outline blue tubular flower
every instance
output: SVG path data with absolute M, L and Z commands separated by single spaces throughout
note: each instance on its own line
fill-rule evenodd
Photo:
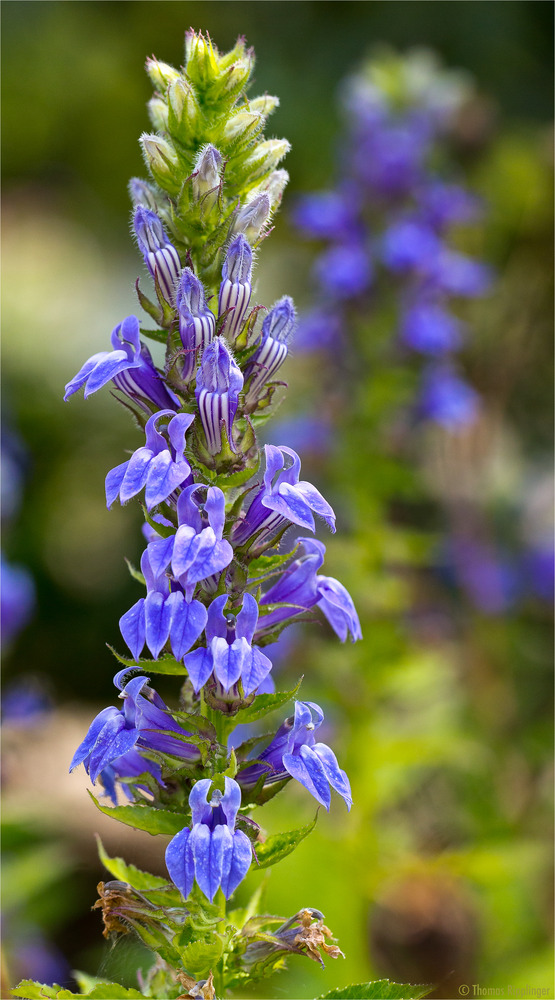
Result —
M 492 278 L 492 271 L 490 267 L 461 253 L 444 248 L 437 256 L 430 260 L 425 272 L 427 286 L 436 291 L 452 295 L 470 298 L 483 295 L 489 289 Z
M 147 596 L 138 600 L 120 619 L 119 624 L 121 633 L 134 658 L 138 660 L 145 643 L 156 660 L 169 639 L 174 657 L 180 660 L 196 641 L 204 629 L 207 618 L 206 608 L 199 601 L 191 600 L 192 593 L 185 596 L 181 586 L 170 580 L 163 571 L 153 569 L 151 557 L 151 543 L 142 555 L 141 568 L 147 587 Z
M 452 430 L 462 427 L 473 422 L 476 418 L 479 407 L 479 397 L 473 388 L 455 374 L 451 367 L 445 364 L 432 366 L 425 374 L 420 395 L 417 404 L 417 412 L 423 417 Z
M 232 427 L 237 409 L 239 393 L 243 386 L 243 374 L 233 358 L 223 337 L 217 336 L 204 350 L 199 371 L 197 375 L 195 394 L 206 439 L 207 448 L 212 455 L 218 455 L 222 450 L 221 429 L 225 426 L 228 442 L 233 449 Z
M 232 539 L 235 545 L 241 545 L 256 535 L 256 540 L 258 544 L 272 537 L 286 524 L 290 522 L 313 531 L 315 530 L 314 512 L 326 522 L 331 531 L 335 533 L 335 516 L 332 508 L 313 485 L 304 481 L 299 481 L 300 465 L 300 458 L 292 449 L 282 446 L 265 445 L 266 467 L 263 486 L 255 495 L 242 521 L 238 522 L 233 531 Z M 286 456 L 292 460 L 289 466 L 285 467 Z
M 456 223 L 462 224 L 474 221 L 481 213 L 481 204 L 479 198 L 458 185 L 431 179 L 418 194 L 420 207 L 427 221 L 438 231 L 442 231 L 447 227 Z
M 200 648 L 187 655 L 184 661 L 194 688 L 197 693 L 213 673 L 224 691 L 229 691 L 241 680 L 245 697 L 254 692 L 269 674 L 273 663 L 252 643 L 258 620 L 258 606 L 254 597 L 245 592 L 241 610 L 236 616 L 229 613 L 224 615 L 224 609 L 228 599 L 227 594 L 214 599 L 209 607 L 206 628 L 207 648 Z
M 264 595 L 260 603 L 261 612 L 266 604 L 290 604 L 291 608 L 279 608 L 265 615 L 259 620 L 258 635 L 264 635 L 273 626 L 294 617 L 298 614 L 315 606 L 319 607 L 342 642 L 350 635 L 353 642 L 362 638 L 359 619 L 351 597 L 345 587 L 334 578 L 324 576 L 317 573 L 324 561 L 325 545 L 313 539 L 301 538 L 297 539 L 303 550 L 301 556 L 292 561 L 276 583 Z
M 195 880 L 203 893 L 211 902 L 220 887 L 228 900 L 248 872 L 252 858 L 251 844 L 245 833 L 235 829 L 236 816 L 241 803 L 241 791 L 237 782 L 226 776 L 224 794 L 215 788 L 209 800 L 208 796 L 212 782 L 210 778 L 197 780 L 188 798 L 192 813 L 191 828 L 186 827 L 173 838 L 166 849 L 166 863 L 170 877 L 185 899 L 190 895 Z
M 118 805 L 117 792 L 118 782 L 120 778 L 138 777 L 142 774 L 149 773 L 165 788 L 160 765 L 144 757 L 137 750 L 130 750 L 121 757 L 116 758 L 103 768 L 98 777 L 104 789 L 104 795 L 110 797 L 114 805 Z M 125 795 L 129 800 L 133 800 L 133 792 L 127 783 L 123 783 L 121 787 Z M 138 783 L 136 787 L 148 791 L 147 787 Z
M 264 320 L 257 349 L 250 359 L 245 372 L 245 381 L 249 380 L 245 397 L 246 407 L 256 403 L 263 386 L 274 377 L 288 355 L 288 345 L 295 326 L 295 310 L 293 300 L 288 296 L 283 296 L 272 308 Z
M 158 285 L 166 301 L 170 304 L 174 304 L 176 286 L 181 270 L 181 263 L 177 251 L 166 235 L 163 225 L 156 213 L 138 205 L 135 211 L 133 223 L 138 245 L 150 274 Z
M 356 221 L 356 215 L 353 211 L 350 201 L 339 192 L 333 191 L 325 191 L 303 196 L 298 201 L 293 213 L 294 224 L 307 235 L 320 239 L 342 239 L 351 235 L 358 227 Z
M 338 299 L 348 299 L 362 294 L 370 285 L 373 277 L 371 261 L 367 248 L 362 244 L 356 242 L 334 245 L 318 258 L 315 269 L 317 279 L 324 293 L 329 296 Z
M 245 236 L 241 233 L 233 240 L 228 249 L 222 270 L 222 281 L 219 293 L 219 317 L 227 313 L 221 330 L 232 343 L 240 330 L 250 301 L 252 288 L 251 284 L 252 274 L 252 250 Z
M 181 374 L 183 381 L 188 382 L 193 376 L 196 368 L 197 352 L 208 346 L 214 336 L 215 328 L 215 317 L 207 305 L 203 285 L 189 267 L 183 269 L 176 295 L 176 306 L 178 311 L 180 336 L 185 353 L 185 358 Z
M 70 765 L 70 772 L 82 762 L 94 785 L 103 771 L 110 766 L 119 774 L 124 774 L 127 762 L 132 770 L 142 764 L 136 760 L 136 754 L 141 749 L 173 754 L 192 762 L 200 758 L 199 750 L 193 745 L 165 734 L 168 730 L 184 736 L 189 736 L 172 718 L 167 707 L 158 694 L 148 686 L 148 678 L 143 676 L 132 678 L 124 687 L 123 682 L 128 671 L 124 670 L 115 675 L 114 684 L 120 689 L 124 704 L 121 710 L 111 706 L 101 711 L 93 721 L 85 738 L 76 751 Z M 156 773 L 145 758 L 142 772 Z M 131 751 L 133 757 L 127 758 Z
M 140 331 L 138 318 L 132 315 L 123 320 L 111 333 L 112 352 L 101 352 L 94 355 L 86 362 L 74 378 L 65 386 L 64 401 L 84 386 L 85 399 L 111 381 L 121 391 L 150 414 L 153 406 L 157 409 L 179 409 L 180 403 L 177 397 L 168 389 L 154 366 L 150 353 L 146 346 L 140 342 Z
M 400 334 L 402 342 L 408 347 L 419 352 L 432 355 L 441 355 L 460 347 L 462 339 L 462 324 L 438 303 L 424 300 L 414 303 L 407 308 L 402 319 Z
M 387 228 L 382 239 L 382 258 L 385 265 L 395 273 L 403 273 L 416 270 L 421 271 L 431 266 L 431 262 L 435 261 L 440 253 L 441 243 L 435 232 L 423 222 L 417 219 L 409 217 L 397 221 Z
M 147 508 L 151 510 L 154 506 L 163 502 L 179 487 L 185 485 L 191 477 L 191 468 L 184 455 L 186 432 L 195 418 L 192 414 L 175 414 L 174 410 L 161 410 L 148 420 L 145 428 L 146 438 L 146 445 L 136 450 L 129 460 L 110 471 L 106 478 L 106 501 L 109 509 L 119 496 L 121 504 L 125 503 L 145 488 L 145 499 Z M 158 422 L 169 417 L 169 422 L 159 431 Z
M 329 811 L 331 800 L 330 786 L 342 797 L 349 811 L 352 804 L 351 788 L 346 773 L 340 769 L 335 754 L 326 744 L 316 743 L 314 734 L 324 720 L 322 709 L 314 703 L 296 701 L 295 706 L 295 715 L 284 722 L 267 748 L 257 755 L 257 762 L 241 770 L 237 776 L 239 784 L 246 788 L 255 786 L 261 776 L 265 776 L 264 784 L 280 781 L 290 775 L 298 781 Z

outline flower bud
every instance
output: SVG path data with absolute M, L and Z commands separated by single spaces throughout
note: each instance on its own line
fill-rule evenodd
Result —
M 258 195 L 245 205 L 239 212 L 235 220 L 233 231 L 243 233 L 250 243 L 254 243 L 269 220 L 271 213 L 271 203 L 268 194 L 265 192 Z
M 221 432 L 222 425 L 225 425 L 228 441 L 233 450 L 232 427 L 238 404 L 238 396 L 243 384 L 243 376 L 230 351 L 223 337 L 215 337 L 204 350 L 199 371 L 197 377 L 195 393 L 208 449 L 212 455 L 218 455 L 223 447 Z
M 252 136 L 257 130 L 262 130 L 264 123 L 264 118 L 262 115 L 248 111 L 239 111 L 230 117 L 224 127 L 222 139 L 227 143 L 231 143 L 237 140 L 246 139 Z
M 147 267 L 154 280 L 158 282 L 159 287 L 167 303 L 174 304 L 175 288 L 181 271 L 181 263 L 177 251 L 166 235 L 164 228 L 158 216 L 153 212 L 139 205 L 136 209 L 133 223 L 139 247 L 142 253 Z
M 280 103 L 279 98 L 276 96 L 265 94 L 249 101 L 249 107 L 251 111 L 262 115 L 266 118 L 276 110 Z
M 146 164 L 156 181 L 163 187 L 177 191 L 180 184 L 176 178 L 176 173 L 179 169 L 179 161 L 174 148 L 170 143 L 160 136 L 144 133 L 139 140 L 141 144 Z
M 152 83 L 157 90 L 164 93 L 169 85 L 179 78 L 181 74 L 173 67 L 166 63 L 158 61 L 154 56 L 146 59 L 146 71 Z
M 196 97 L 192 88 L 180 77 L 170 87 L 168 91 L 169 119 L 170 132 L 175 132 L 183 138 L 195 131 L 200 111 Z
M 289 181 L 289 175 L 287 171 L 283 169 L 279 169 L 274 171 L 255 188 L 251 190 L 246 201 L 251 202 L 259 194 L 265 192 L 268 196 L 270 201 L 271 211 L 274 212 L 281 202 L 284 190 Z
M 239 90 L 247 83 L 252 70 L 254 60 L 249 49 L 245 57 L 238 59 L 226 72 L 224 79 L 224 91 L 231 92 Z
M 182 343 L 185 350 L 185 360 L 181 374 L 183 381 L 188 382 L 194 374 L 196 363 L 197 351 L 208 346 L 213 338 L 215 330 L 215 317 L 206 304 L 205 292 L 202 284 L 190 268 L 186 267 L 182 272 L 176 295 L 176 305 L 179 316 L 179 330 Z
M 246 174 L 252 179 L 267 173 L 275 169 L 279 163 L 290 150 L 290 144 L 286 139 L 280 140 L 275 139 L 264 141 L 258 144 L 250 155 L 243 163 L 243 168 Z
M 162 98 L 155 96 L 150 99 L 147 105 L 150 120 L 153 126 L 157 131 L 164 132 L 168 130 L 168 108 L 167 104 Z
M 204 87 L 214 82 L 218 75 L 218 68 L 217 50 L 215 51 L 210 38 L 205 39 L 202 32 L 197 33 L 192 30 L 186 33 L 185 42 L 186 66 L 187 74 L 194 84 Z
M 128 189 L 130 197 L 135 207 L 140 205 L 154 212 L 157 212 L 157 200 L 153 188 L 146 182 L 139 178 L 131 178 L 128 185 Z
M 192 183 L 194 195 L 197 200 L 218 188 L 220 184 L 220 175 L 222 163 L 222 157 L 218 150 L 212 145 L 208 144 L 200 150 L 195 164 Z
M 245 379 L 251 378 L 245 399 L 245 403 L 248 408 L 257 401 L 261 388 L 273 378 L 285 360 L 288 352 L 288 344 L 293 332 L 296 318 L 293 300 L 288 296 L 283 296 L 273 307 L 264 320 L 258 349 L 249 361 L 245 374 Z
M 219 313 L 220 317 L 229 310 L 222 327 L 222 331 L 232 343 L 239 332 L 249 304 L 251 295 L 252 259 L 252 250 L 247 240 L 243 234 L 239 234 L 229 246 L 222 270 L 222 281 L 219 293 Z

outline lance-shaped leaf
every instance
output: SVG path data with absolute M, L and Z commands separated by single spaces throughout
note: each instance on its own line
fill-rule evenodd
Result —
M 259 863 L 258 867 L 263 868 L 269 867 L 277 863 L 290 854 L 313 830 L 317 821 L 318 811 L 313 821 L 305 826 L 297 829 L 276 834 L 271 836 L 261 845 L 255 845 L 256 855 Z M 253 870 L 257 867 L 255 863 Z
M 184 818 L 182 814 L 172 812 L 168 810 L 154 808 L 150 806 L 132 804 L 123 806 L 109 807 L 101 805 L 97 799 L 89 792 L 90 797 L 98 809 L 106 815 L 118 820 L 131 827 L 145 831 L 153 835 L 159 834 L 173 836 L 183 828 Z
M 318 1000 L 420 1000 L 425 997 L 434 989 L 434 985 L 426 984 L 400 984 L 385 979 L 361 984 L 352 984 L 348 986 L 337 988 L 319 997 Z

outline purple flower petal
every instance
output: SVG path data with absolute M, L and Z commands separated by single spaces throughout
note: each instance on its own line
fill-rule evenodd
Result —
M 301 747 L 298 754 L 283 754 L 283 765 L 289 774 L 298 781 L 329 811 L 331 800 L 330 790 L 323 765 L 312 749 L 306 745 Z
M 238 680 L 241 675 L 243 662 L 250 648 L 245 639 L 237 638 L 230 646 L 226 639 L 217 637 L 212 640 L 211 645 L 214 667 L 214 674 L 227 692 Z
M 127 469 L 128 461 L 111 470 L 107 475 L 105 482 L 106 504 L 109 510 L 117 498 L 120 491 L 121 484 Z
M 206 626 L 208 615 L 205 607 L 198 600 L 187 603 L 181 593 L 176 592 L 169 595 L 165 604 L 171 609 L 170 632 L 170 639 L 173 654 L 177 660 L 181 660 L 198 638 Z
M 244 694 L 248 695 L 257 689 L 267 676 L 272 668 L 272 662 L 259 648 L 255 646 L 245 655 L 241 676 L 241 680 L 243 685 Z
M 221 883 L 222 891 L 228 900 L 232 894 L 248 872 L 252 858 L 252 848 L 249 840 L 245 833 L 237 829 L 233 835 L 233 850 L 228 872 L 223 873 Z
M 145 643 L 145 623 L 144 606 L 145 600 L 142 598 L 120 618 L 119 623 L 120 630 L 123 638 L 136 661 L 138 659 Z
M 344 800 L 349 811 L 352 805 L 352 798 L 350 784 L 346 774 L 339 766 L 335 755 L 331 749 L 325 744 L 321 743 L 315 743 L 312 749 L 319 759 L 323 766 L 325 774 L 331 786 Z
M 147 593 L 144 606 L 145 614 L 145 632 L 147 645 L 156 660 L 169 637 L 172 607 L 167 605 L 166 600 L 163 595 L 157 592 Z
M 165 855 L 166 865 L 171 879 L 186 900 L 192 889 L 194 878 L 194 863 L 191 848 L 189 842 L 191 832 L 189 828 L 185 828 L 174 836 L 167 847 Z
M 213 658 L 210 650 L 203 647 L 187 654 L 184 658 L 184 663 L 195 692 L 198 693 L 211 675 L 213 668 Z

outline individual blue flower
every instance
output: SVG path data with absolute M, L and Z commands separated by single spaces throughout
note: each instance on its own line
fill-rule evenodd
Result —
M 315 309 L 301 316 L 296 334 L 296 345 L 297 351 L 312 351 L 317 350 L 335 352 L 341 350 L 343 335 L 343 321 L 341 315 L 329 306 L 324 309 Z
M 75 377 L 65 386 L 64 401 L 84 386 L 85 399 L 111 381 L 122 392 L 150 414 L 153 406 L 157 409 L 179 409 L 180 405 L 179 399 L 165 385 L 154 365 L 148 348 L 140 342 L 140 330 L 138 317 L 132 315 L 123 320 L 112 332 L 111 339 L 113 350 L 97 353 L 87 360 Z
M 420 210 L 426 221 L 438 231 L 442 231 L 452 224 L 462 224 L 472 222 L 480 215 L 482 206 L 479 198 L 459 185 L 445 182 L 435 179 L 429 179 L 418 193 L 418 201 Z
M 417 405 L 417 412 L 424 418 L 439 424 L 451 430 L 455 430 L 473 422 L 478 414 L 479 404 L 479 397 L 475 390 L 455 373 L 449 365 L 434 365 L 425 372 Z
M 155 576 L 163 579 L 167 567 L 171 564 L 173 575 L 185 592 L 188 602 L 192 598 L 196 585 L 226 568 L 233 558 L 233 550 L 230 544 L 223 536 L 225 521 L 225 496 L 218 487 L 204 487 L 193 484 L 183 490 L 177 501 L 178 530 L 167 538 L 155 538 L 147 547 L 149 563 Z
M 129 460 L 110 471 L 106 478 L 106 501 L 109 509 L 119 496 L 121 504 L 125 503 L 145 489 L 145 501 L 148 510 L 166 500 L 179 487 L 187 484 L 191 476 L 191 468 L 185 456 L 185 435 L 194 419 L 194 415 L 184 413 L 176 415 L 174 410 L 162 410 L 150 417 L 145 426 L 146 444 L 135 451 Z M 167 421 L 164 425 L 160 426 L 161 421 Z
M 187 655 L 184 661 L 195 692 L 200 691 L 212 674 L 226 693 L 241 681 L 244 696 L 255 692 L 270 672 L 272 664 L 268 657 L 256 646 L 252 645 L 258 619 L 258 604 L 252 595 L 245 592 L 241 610 L 236 616 L 230 613 L 223 614 L 229 596 L 223 595 L 213 600 L 208 610 L 208 620 L 205 628 L 207 647 L 197 649 Z
M 124 684 L 128 670 L 122 670 L 113 679 L 124 703 L 121 710 L 111 706 L 101 711 L 94 719 L 85 738 L 76 751 L 70 765 L 70 772 L 82 763 L 94 784 L 103 770 L 121 758 L 126 759 L 129 753 L 137 753 L 142 749 L 176 755 L 192 762 L 197 761 L 200 756 L 198 748 L 191 744 L 167 734 L 168 730 L 185 737 L 189 735 L 175 722 L 163 700 L 148 684 L 148 678 L 143 676 L 136 677 Z M 151 770 L 145 757 L 142 772 Z M 132 767 L 136 762 L 132 756 Z
M 318 257 L 315 267 L 316 277 L 325 295 L 341 300 L 355 297 L 364 293 L 371 284 L 373 275 L 372 264 L 368 250 L 363 244 L 356 242 L 333 245 Z
M 444 247 L 435 258 L 429 260 L 425 268 L 426 285 L 431 290 L 450 295 L 473 298 L 483 295 L 489 289 L 492 279 L 492 271 L 490 267 L 463 254 Z
M 256 403 L 263 387 L 266 383 L 273 379 L 284 362 L 288 353 L 288 344 L 292 336 L 295 324 L 295 311 L 293 300 L 288 296 L 283 296 L 272 308 L 264 320 L 256 351 L 251 357 L 245 370 L 245 381 L 247 385 L 247 390 L 245 394 L 245 403 L 247 407 Z
M 430 262 L 434 262 L 438 257 L 441 247 L 440 240 L 434 231 L 423 222 L 415 218 L 409 217 L 398 220 L 387 228 L 382 238 L 381 254 L 384 264 L 395 273 L 404 273 L 410 271 L 420 271 L 426 268 L 431 268 Z
M 384 196 L 388 198 L 398 198 L 409 193 L 421 179 L 425 157 L 429 149 L 429 132 L 420 120 L 415 119 L 396 122 L 383 119 L 380 123 L 373 114 L 369 128 L 363 123 L 355 133 L 351 157 L 353 170 L 368 189 L 371 196 L 377 200 Z
M 284 446 L 265 445 L 266 467 L 263 485 L 255 495 L 242 520 L 237 522 L 233 530 L 232 537 L 234 545 L 242 545 L 254 536 L 258 545 L 275 535 L 288 522 L 315 531 L 314 512 L 324 520 L 332 532 L 335 532 L 335 515 L 332 508 L 313 485 L 299 479 L 301 465 L 300 459 L 296 452 Z M 290 459 L 290 464 L 286 466 L 286 459 Z
M 153 569 L 151 558 L 151 543 L 141 557 L 141 568 L 147 588 L 147 596 L 138 600 L 120 619 L 119 624 L 121 633 L 135 660 L 139 659 L 145 643 L 156 660 L 169 640 L 175 659 L 180 660 L 191 647 L 203 631 L 207 618 L 206 610 L 201 602 L 191 599 L 192 594 L 185 595 L 181 586 L 157 568 Z
M 138 204 L 135 210 L 133 224 L 139 248 L 143 255 L 146 266 L 166 301 L 170 304 L 174 304 L 176 286 L 181 270 L 181 264 L 178 252 L 167 236 L 161 221 L 156 213 Z
M 218 889 L 222 889 L 224 896 L 228 899 L 248 872 L 252 858 L 251 844 L 245 833 L 235 829 L 237 813 L 241 803 L 241 791 L 236 781 L 226 776 L 224 793 L 215 788 L 209 798 L 212 781 L 208 778 L 197 781 L 189 794 L 189 804 L 192 812 L 191 827 L 187 827 L 174 836 L 167 848 L 165 858 L 170 877 L 185 899 L 190 895 L 195 880 L 206 897 L 212 901 Z
M 306 195 L 299 199 L 293 213 L 293 221 L 297 228 L 307 235 L 318 239 L 341 240 L 353 234 L 357 227 L 352 201 L 337 191 L 324 191 L 317 193 Z
M 205 292 L 202 284 L 190 268 L 186 267 L 182 272 L 176 294 L 176 307 L 178 312 L 180 336 L 184 352 L 184 361 L 180 374 L 184 382 L 188 382 L 193 376 L 196 368 L 197 353 L 207 347 L 213 338 L 215 331 L 215 319 L 214 315 L 206 304 Z
M 298 781 L 329 811 L 331 803 L 330 786 L 341 795 L 349 811 L 352 804 L 351 788 L 346 773 L 339 767 L 335 754 L 325 743 L 316 743 L 315 732 L 324 721 L 324 713 L 316 703 L 296 701 L 294 716 L 289 718 L 281 725 L 272 741 L 262 752 L 256 754 L 256 762 L 239 771 L 236 779 L 243 788 L 253 788 L 264 774 L 264 785 L 284 780 L 289 775 Z
M 353 642 L 362 638 L 359 619 L 351 597 L 345 587 L 334 578 L 317 574 L 324 561 L 325 547 L 321 542 L 307 538 L 301 538 L 297 540 L 301 548 L 301 554 L 289 564 L 278 580 L 263 596 L 260 602 L 261 617 L 258 624 L 258 635 L 262 636 L 272 627 L 289 619 L 294 620 L 295 616 L 315 606 L 319 607 L 342 642 L 350 635 Z M 288 607 L 281 607 L 264 614 L 265 606 L 273 604 L 291 605 Z
M 206 348 L 203 353 L 200 368 L 197 374 L 195 394 L 205 435 L 207 448 L 212 455 L 218 455 L 223 447 L 221 433 L 224 425 L 229 443 L 233 449 L 232 428 L 238 405 L 239 393 L 243 386 L 243 374 L 233 358 L 224 338 L 218 335 Z
M 250 301 L 252 287 L 252 250 L 245 236 L 241 232 L 229 246 L 222 269 L 222 280 L 219 292 L 219 317 L 225 317 L 221 331 L 232 343 L 240 330 Z
M 23 566 L 9 563 L 2 554 L 0 569 L 1 590 L 0 595 L 0 633 L 2 647 L 7 646 L 27 624 L 31 618 L 35 609 L 36 598 L 35 587 L 32 576 Z
M 407 307 L 401 320 L 400 336 L 404 345 L 416 351 L 431 355 L 441 355 L 460 347 L 462 339 L 462 324 L 441 305 L 436 302 L 423 300 L 412 304 Z

